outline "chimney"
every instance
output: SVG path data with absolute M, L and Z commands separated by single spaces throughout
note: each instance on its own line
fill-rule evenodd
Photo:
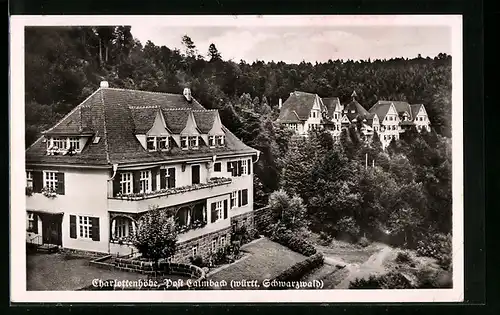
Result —
M 100 87 L 103 88 L 107 88 L 109 87 L 109 83 L 106 81 L 101 81 L 100 83 Z
M 184 96 L 188 102 L 191 102 L 192 98 L 191 96 L 191 92 L 189 88 L 184 88 L 183 93 Z
M 280 97 L 279 100 L 278 109 L 281 109 L 282 107 L 282 100 Z

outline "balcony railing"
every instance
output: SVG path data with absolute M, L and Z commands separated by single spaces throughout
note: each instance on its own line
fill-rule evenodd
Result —
M 191 191 L 214 187 L 229 184 L 232 182 L 232 178 L 218 178 L 214 177 L 209 179 L 208 183 L 203 183 L 195 184 L 187 186 L 171 188 L 154 191 L 151 192 L 141 193 L 123 194 L 119 193 L 111 199 L 132 200 L 141 200 L 145 199 L 158 197 L 172 195 L 185 193 Z

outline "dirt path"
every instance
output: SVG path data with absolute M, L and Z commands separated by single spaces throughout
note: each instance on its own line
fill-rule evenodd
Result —
M 384 269 L 383 262 L 392 251 L 392 248 L 384 244 L 378 244 L 380 250 L 370 256 L 367 261 L 361 264 L 347 264 L 345 268 L 347 268 L 349 272 L 348 276 L 343 279 L 336 287 L 338 289 L 348 289 L 351 281 L 357 278 L 366 278 L 372 274 L 379 274 L 385 272 L 385 267 Z

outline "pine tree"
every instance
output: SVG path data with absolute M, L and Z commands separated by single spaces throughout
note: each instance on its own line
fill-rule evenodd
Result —
M 208 56 L 210 57 L 209 63 L 210 62 L 220 61 L 221 59 L 221 55 L 217 49 L 215 45 L 216 44 L 211 43 L 209 46 L 208 52 Z

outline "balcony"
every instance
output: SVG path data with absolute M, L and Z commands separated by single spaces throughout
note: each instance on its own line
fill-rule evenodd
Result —
M 230 192 L 227 188 L 232 182 L 232 178 L 212 178 L 206 183 L 201 183 L 188 186 L 171 188 L 145 193 L 137 193 L 125 195 L 120 195 L 108 198 L 108 210 L 113 211 L 133 213 L 143 212 L 148 210 L 150 206 L 168 207 L 188 202 L 224 194 Z

